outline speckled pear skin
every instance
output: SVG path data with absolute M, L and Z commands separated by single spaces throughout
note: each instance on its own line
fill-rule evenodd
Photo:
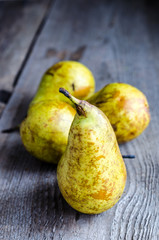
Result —
M 114 132 L 109 121 L 103 112 L 94 106 L 85 101 L 80 101 L 73 99 L 84 111 L 85 115 L 79 115 L 81 111 L 78 106 L 78 112 L 75 116 L 69 132 L 68 142 L 66 150 L 58 164 L 57 173 L 57 178 L 59 187 L 62 194 L 65 199 L 72 207 L 80 212 L 88 214 L 95 214 L 100 213 L 112 207 L 120 198 L 123 192 L 126 182 L 126 168 L 120 152 Z
M 62 86 L 69 90 L 73 95 L 77 96 L 82 99 L 90 97 L 94 91 L 95 85 L 94 79 L 92 73 L 85 66 L 80 63 L 72 61 L 63 61 L 65 62 L 60 62 L 54 65 L 48 70 L 47 70 L 42 79 L 36 94 L 29 107 L 27 117 L 22 123 L 20 127 L 20 133 L 22 141 L 26 149 L 34 156 L 44 161 L 50 162 L 56 164 L 59 160 L 64 152 L 66 148 L 68 137 L 69 130 L 75 114 L 76 112 L 74 108 L 70 105 L 70 101 L 59 92 L 59 86 Z
M 150 115 L 148 102 L 145 96 L 141 91 L 134 87 L 128 84 L 122 83 L 112 83 L 107 85 L 102 89 L 93 95 L 88 101 L 96 106 L 102 110 L 108 118 L 115 132 L 117 139 L 118 143 L 121 143 L 129 141 L 135 138 L 141 134 L 145 130 L 148 125 L 150 121 Z
M 56 163 L 61 157 L 66 148 L 68 135 L 71 123 L 72 123 L 74 116 L 76 112 L 71 106 L 64 102 L 58 101 L 53 102 L 48 100 L 46 101 L 38 102 L 33 106 L 29 109 L 29 113 L 26 119 L 22 123 L 20 129 L 20 133 L 25 147 L 31 154 L 39 159 L 49 162 Z
M 70 104 L 70 101 L 65 97 L 61 94 L 59 93 L 59 89 L 60 87 L 64 87 L 66 89 L 74 96 L 81 99 L 87 99 L 91 96 L 93 95 L 95 88 L 95 83 L 94 78 L 91 72 L 87 67 L 82 64 L 78 62 L 72 61 L 63 61 L 57 63 L 47 70 L 42 79 L 40 83 L 39 87 L 35 96 L 31 103 L 32 104 L 41 101 L 45 100 L 44 101 L 52 99 L 57 99 L 66 102 Z

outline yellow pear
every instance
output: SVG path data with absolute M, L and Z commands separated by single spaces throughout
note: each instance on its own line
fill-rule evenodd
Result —
M 115 132 L 117 139 L 118 143 L 126 142 L 135 138 L 141 134 L 148 125 L 150 121 L 149 105 L 145 96 L 141 91 L 134 87 L 128 84 L 122 83 L 112 83 L 107 85 L 99 91 L 92 96 L 88 101 L 102 110 L 108 118 Z
M 124 189 L 126 181 L 126 168 L 117 143 L 115 134 L 109 121 L 103 112 L 96 107 L 83 100 L 78 100 L 66 91 L 66 90 L 62 88 L 59 90 L 75 104 L 77 111 L 71 126 L 69 133 L 68 142 L 66 150 L 58 164 L 57 175 L 58 184 L 61 192 L 66 201 L 75 209 L 83 213 L 92 214 L 100 213 L 112 207 L 120 198 Z
M 69 90 L 73 95 L 82 99 L 85 99 L 91 96 L 94 92 L 95 84 L 93 76 L 89 69 L 82 64 L 77 62 L 71 61 L 64 61 L 56 64 L 46 71 L 42 79 L 36 94 L 29 107 L 27 117 L 22 123 L 20 127 L 20 133 L 22 141 L 26 149 L 34 156 L 42 160 L 53 163 L 57 163 L 62 155 L 66 148 L 68 137 L 68 133 L 75 114 L 76 112 L 74 108 L 68 104 L 69 100 L 66 99 L 63 95 L 59 93 L 59 87 L 62 86 Z

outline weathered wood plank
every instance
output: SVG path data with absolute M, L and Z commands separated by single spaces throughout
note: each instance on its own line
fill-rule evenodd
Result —
M 158 144 L 159 138 L 157 129 L 159 116 L 158 106 L 159 96 L 159 83 L 158 79 L 159 69 L 159 51 L 158 10 L 157 6 L 148 7 L 143 1 L 127 1 L 123 0 L 115 1 L 97 1 L 71 0 L 65 1 L 59 0 L 52 9 L 49 18 L 40 35 L 20 78 L 8 105 L 4 112 L 0 123 L 2 129 L 18 124 L 24 117 L 28 104 L 36 90 L 42 74 L 50 65 L 61 59 L 69 59 L 75 57 L 90 68 L 97 79 L 97 89 L 109 82 L 120 81 L 130 83 L 142 90 L 148 97 L 152 117 L 150 125 L 146 131 L 137 139 L 121 146 L 122 153 L 129 153 L 137 155 L 135 159 L 126 161 L 128 176 L 125 192 L 118 204 L 111 209 L 99 215 L 93 216 L 81 214 L 71 209 L 63 199 L 58 189 L 56 179 L 56 167 L 40 162 L 29 155 L 23 148 L 18 133 L 8 134 L 1 134 L 0 187 L 0 239 L 50 239 L 75 240 L 79 239 L 124 240 L 155 240 L 159 239 L 158 231 L 159 225 L 159 211 L 158 207 L 159 201 L 159 168 L 158 157 L 159 153 Z
M 30 49 L 34 41 L 37 32 L 40 28 L 44 20 L 44 18 L 47 12 L 49 0 L 46 1 L 30 2 L 25 1 L 21 2 L 22 1 L 4 2 L 0 2 L 0 57 L 0 90 L 6 91 L 6 97 L 12 92 L 13 88 L 14 82 L 19 75 L 25 63 L 25 61 L 29 54 Z M 4 102 L 4 96 L 0 95 L 0 102 Z

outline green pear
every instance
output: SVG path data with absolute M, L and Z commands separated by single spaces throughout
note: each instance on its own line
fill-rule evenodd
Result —
M 145 130 L 148 125 L 150 121 L 150 117 L 149 108 L 148 102 L 145 96 L 141 91 L 134 87 L 128 84 L 122 83 L 112 83 L 107 85 L 99 91 L 92 96 L 88 101 L 102 110 L 108 118 L 115 132 L 117 139 L 118 143 L 126 142 L 135 138 L 141 134 Z
M 20 133 L 22 141 L 26 149 L 34 156 L 44 161 L 53 163 L 57 163 L 61 157 L 64 152 L 66 148 L 68 137 L 69 130 L 75 114 L 76 112 L 74 108 L 70 105 L 70 101 L 58 92 L 60 86 L 64 87 L 68 90 L 75 96 L 84 99 L 88 98 L 94 93 L 95 84 L 93 76 L 89 69 L 82 64 L 77 62 L 71 61 L 64 61 L 56 64 L 46 71 L 40 83 L 39 87 L 35 96 L 30 104 L 27 116 L 21 124 L 20 127 Z
M 64 89 L 60 87 L 60 92 L 70 99 L 76 105 L 77 112 L 72 123 L 69 133 L 68 142 L 66 150 L 58 164 L 57 173 L 57 178 L 59 187 L 62 194 L 65 199 L 72 207 L 80 212 L 90 214 L 95 214 L 100 213 L 112 207 L 120 198 L 123 192 L 126 182 L 126 168 L 119 149 L 114 131 L 108 119 L 102 111 L 96 107 L 83 100 L 78 100 L 70 94 Z

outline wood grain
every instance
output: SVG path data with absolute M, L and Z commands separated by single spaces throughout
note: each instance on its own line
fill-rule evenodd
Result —
M 48 7 L 49 0 L 45 1 L 41 1 L 29 3 L 30 2 L 12 1 L 13 2 L 7 1 L 8 2 L 0 1 L 0 23 L 1 21 L 0 28 L 0 50 L 1 54 L 0 63 L 0 90 L 4 92 L 5 91 L 7 95 L 0 96 L 0 103 L 7 103 L 3 100 L 8 96 L 8 94 L 12 92 L 17 79 L 20 75 L 23 68 L 28 57 L 35 40 L 37 33 L 40 29 L 40 28 L 43 23 Z
M 93 216 L 81 214 L 69 207 L 60 194 L 56 179 L 56 166 L 49 165 L 41 162 L 30 156 L 23 147 L 18 133 L 6 134 L 1 134 L 0 161 L 0 239 L 10 240 L 15 239 L 23 239 L 90 240 L 159 240 L 159 177 L 159 165 L 158 161 L 159 151 L 158 144 L 159 140 L 158 127 L 159 112 L 158 108 L 159 96 L 159 83 L 158 79 L 159 71 L 159 28 L 158 6 L 155 2 L 133 1 L 120 0 L 116 1 L 98 1 L 70 0 L 66 1 L 58 0 L 53 6 L 45 26 L 38 37 L 36 43 L 24 68 L 8 104 L 4 111 L 0 124 L 1 130 L 20 123 L 26 113 L 28 105 L 36 90 L 43 72 L 56 61 L 60 60 L 59 53 L 65 53 L 63 59 L 70 59 L 73 53 L 80 56 L 79 60 L 90 68 L 95 76 L 98 89 L 110 82 L 119 81 L 129 83 L 137 87 L 145 93 L 150 104 L 151 122 L 147 130 L 139 138 L 120 146 L 122 154 L 134 154 L 137 158 L 125 160 L 128 175 L 126 188 L 121 200 L 111 209 L 101 214 Z M 83 49 L 81 54 L 78 49 Z

